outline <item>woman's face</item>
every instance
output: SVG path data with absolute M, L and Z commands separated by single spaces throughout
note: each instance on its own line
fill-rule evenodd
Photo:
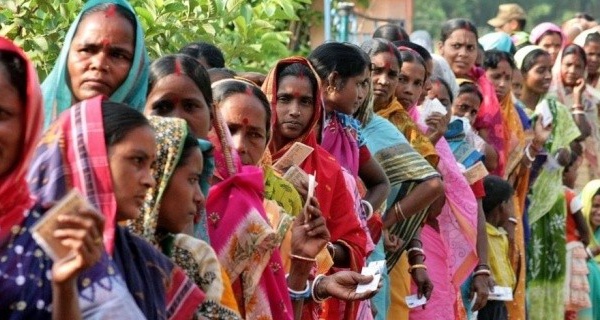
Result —
M 486 70 L 486 76 L 491 82 L 494 86 L 498 101 L 502 101 L 510 91 L 512 83 L 512 78 L 513 70 L 508 62 L 503 60 L 498 63 L 497 68 L 490 68 Z
M 13 85 L 7 76 L 7 71 L 4 66 L 0 64 L 0 99 L 0 178 L 8 174 L 17 162 L 20 155 L 24 132 L 23 120 L 24 107 L 24 103 L 20 98 L 18 90 Z
M 308 128 L 311 122 L 313 116 L 315 99 L 313 95 L 312 85 L 307 77 L 285 76 L 279 80 L 276 96 L 277 131 L 283 143 L 294 140 L 301 136 Z
M 555 61 L 560 51 L 562 44 L 562 40 L 561 36 L 556 33 L 552 33 L 546 35 L 539 39 L 538 44 L 542 48 L 551 55 L 552 63 Z
M 232 137 L 234 146 L 241 158 L 243 164 L 248 165 L 257 165 L 262 158 L 266 148 L 268 140 L 267 133 L 267 121 L 271 121 L 267 117 L 265 108 L 259 99 L 252 94 L 240 93 L 229 96 L 220 102 L 219 109 L 228 127 Z
M 586 44 L 583 48 L 586 54 L 587 64 L 587 70 L 589 74 L 594 75 L 598 74 L 600 67 L 600 42 L 591 41 Z
M 362 81 L 363 82 L 360 82 L 358 86 L 357 103 L 355 104 L 355 108 L 352 112 L 353 115 L 363 104 L 368 96 L 369 90 L 370 90 L 371 80 L 370 76 L 371 72 L 368 68 L 367 68 L 363 74 Z
M 159 211 L 158 221 L 157 223 L 158 227 L 172 233 L 182 233 L 193 221 L 195 216 L 204 209 L 205 203 L 205 199 L 201 191 L 199 182 L 203 168 L 203 159 L 201 151 L 198 147 L 194 147 L 190 154 L 183 160 L 183 164 L 179 164 L 172 175 L 164 192 Z
M 117 204 L 117 220 L 121 221 L 138 218 L 140 210 L 145 200 L 146 193 L 148 189 L 155 186 L 155 181 L 152 174 L 152 165 L 155 159 L 156 147 L 155 134 L 150 126 L 143 126 L 132 130 L 124 136 L 122 140 L 108 148 L 109 163 L 113 185 L 113 191 L 115 195 Z
M 206 139 L 210 126 L 210 109 L 206 101 L 204 96 L 193 80 L 184 74 L 171 74 L 157 81 L 149 93 L 147 99 L 145 109 L 145 114 L 156 115 L 166 117 L 174 117 L 184 119 L 188 124 L 193 135 L 198 138 Z
M 325 104 L 327 111 L 334 110 L 346 114 L 351 115 L 354 110 L 358 108 L 358 101 L 365 98 L 358 96 L 365 91 L 361 89 L 367 77 L 365 77 L 367 68 L 359 75 L 347 78 L 341 82 L 341 86 L 331 92 L 325 91 Z
M 478 96 L 474 93 L 469 93 L 460 94 L 456 99 L 452 107 L 452 115 L 459 117 L 464 117 L 468 118 L 471 125 L 473 125 L 477 115 L 481 102 Z
M 530 91 L 537 94 L 542 95 L 547 93 L 549 89 L 551 83 L 552 77 L 551 71 L 552 67 L 552 63 L 551 56 L 545 54 L 538 57 L 534 65 L 525 75 L 523 83 L 525 88 Z
M 561 76 L 563 83 L 566 87 L 576 87 L 576 80 L 583 78 L 585 67 L 584 61 L 582 59 L 578 54 L 570 54 L 562 57 L 561 66 Z
M 445 85 L 438 81 L 432 81 L 432 85 L 430 91 L 429 89 L 427 97 L 432 100 L 434 99 L 438 99 L 447 109 L 451 107 L 452 104 L 449 93 Z
M 395 93 L 396 87 L 398 83 L 400 73 L 399 62 L 395 55 L 389 52 L 382 52 L 371 57 L 371 62 L 373 67 L 371 72 L 372 80 L 374 104 L 374 108 L 376 111 L 387 106 L 391 101 Z
M 592 205 L 589 220 L 590 218 L 590 223 L 593 228 L 595 229 L 599 227 L 600 227 L 600 195 L 597 195 L 593 197 L 592 201 Z
M 446 59 L 457 78 L 463 78 L 468 77 L 470 70 L 475 64 L 478 49 L 476 36 L 472 32 L 464 29 L 457 29 L 451 33 L 451 34 L 439 47 L 440 54 Z
M 133 60 L 135 35 L 133 25 L 118 13 L 109 14 L 104 12 L 95 12 L 87 16 L 80 22 L 71 44 L 67 60 L 68 80 L 75 102 L 99 95 L 111 96 L 121 85 L 127 77 Z
M 523 84 L 523 77 L 521 71 L 518 69 L 514 69 L 512 73 L 512 77 L 511 86 L 512 92 L 518 100 L 519 98 L 520 100 Z
M 416 104 L 422 93 L 425 79 L 425 68 L 421 63 L 415 62 L 403 62 L 397 85 L 395 89 L 395 94 L 398 100 L 406 110 L 407 109 L 412 107 Z

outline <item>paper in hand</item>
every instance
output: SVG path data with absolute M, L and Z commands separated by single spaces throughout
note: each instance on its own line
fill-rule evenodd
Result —
M 303 212 L 306 212 L 306 210 L 309 204 L 311 199 L 314 195 L 315 190 L 316 186 L 316 179 L 315 175 L 309 173 L 308 178 L 308 185 L 306 201 L 304 207 Z M 311 220 L 311 216 L 305 216 L 305 223 L 306 223 Z
M 373 280 L 367 284 L 359 284 L 356 289 L 355 293 L 363 293 L 369 291 L 376 291 L 378 288 L 379 282 L 381 278 L 381 273 L 385 272 L 386 264 L 385 260 L 381 260 L 377 261 L 369 262 L 368 266 L 362 268 L 361 275 L 368 275 L 373 276 Z
M 273 166 L 277 171 L 281 173 L 285 172 L 293 165 L 301 165 L 307 157 L 311 154 L 314 149 L 300 142 L 295 142 L 288 150 L 278 161 L 273 164 Z
M 296 165 L 292 165 L 285 173 L 283 176 L 284 179 L 292 184 L 297 189 L 301 188 L 302 187 L 306 184 L 308 184 L 309 178 L 307 173 L 301 168 Z
M 431 114 L 435 113 L 439 113 L 444 116 L 448 113 L 447 108 L 436 98 L 434 99 L 427 99 L 423 102 L 423 106 L 422 106 L 419 118 L 419 121 L 423 124 L 425 124 L 425 120 L 431 116 Z
M 415 294 L 405 297 L 405 298 L 407 306 L 412 309 L 426 304 L 427 301 L 425 296 L 424 295 L 420 298 L 419 299 L 417 294 Z
M 512 301 L 513 297 L 512 288 L 508 287 L 494 286 L 488 297 L 488 300 L 505 301 Z
M 90 206 L 86 199 L 75 189 L 73 189 L 49 210 L 44 215 L 31 229 L 32 235 L 33 238 L 40 247 L 55 261 L 62 259 L 68 256 L 71 249 L 63 245 L 62 245 L 60 240 L 54 237 L 54 232 L 58 227 L 58 216 L 65 214 L 72 214 L 83 207 Z
M 543 127 L 547 127 L 549 125 L 553 122 L 553 116 L 550 110 L 548 102 L 544 99 L 536 106 L 535 110 L 535 114 L 538 114 L 542 119 L 542 123 Z

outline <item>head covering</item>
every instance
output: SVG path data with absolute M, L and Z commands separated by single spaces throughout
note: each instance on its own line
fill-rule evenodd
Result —
M 596 246 L 600 246 L 600 238 L 597 237 L 596 232 L 592 226 L 590 221 L 590 217 L 592 209 L 593 199 L 600 188 L 600 180 L 592 180 L 586 184 L 581 193 L 581 200 L 583 205 L 582 212 L 586 223 L 590 231 L 590 242 L 589 247 Z M 598 262 L 600 262 L 600 256 L 598 256 L 594 259 Z
M 551 32 L 555 32 L 559 34 L 564 45 L 565 39 L 565 37 L 560 27 L 552 23 L 548 22 L 544 22 L 544 23 L 539 24 L 531 30 L 529 41 L 533 44 L 537 44 L 537 43 L 545 33 L 551 31 Z
M 434 47 L 433 40 L 431 36 L 428 31 L 424 30 L 415 30 L 410 36 L 410 41 L 421 46 L 431 53 L 434 51 Z
M 600 28 L 596 27 L 589 29 L 582 32 L 574 39 L 573 43 L 578 45 L 583 48 L 585 45 L 586 40 L 589 35 L 595 33 L 599 33 L 600 35 Z
M 529 45 L 520 49 L 515 53 L 514 58 L 515 64 L 518 69 L 522 69 L 523 63 L 526 57 L 531 53 L 536 50 L 542 50 L 544 49 L 539 46 L 535 45 Z
M 135 16 L 135 12 L 129 2 L 122 0 L 90 0 L 84 6 L 82 10 L 71 25 L 66 35 L 64 44 L 54 67 L 42 84 L 42 88 L 44 100 L 45 119 L 44 127 L 48 127 L 51 122 L 57 118 L 60 113 L 70 107 L 73 103 L 72 93 L 69 85 L 67 60 L 71 44 L 75 35 L 77 29 L 84 13 L 99 5 L 106 4 L 113 4 L 118 5 L 129 11 Z M 125 103 L 139 111 L 143 110 L 145 104 L 148 82 L 149 59 L 144 41 L 145 41 L 144 35 L 140 21 L 136 17 L 134 51 L 130 70 L 125 80 L 120 87 L 116 89 L 110 97 L 110 101 Z
M 526 19 L 527 17 L 522 7 L 515 3 L 508 3 L 499 5 L 498 12 L 497 16 L 492 19 L 488 20 L 488 24 L 496 28 L 500 28 L 505 24 L 512 20 L 519 20 Z
M 11 172 L 6 174 L 0 181 L 0 224 L 0 245 L 2 244 L 10 232 L 10 228 L 15 225 L 19 225 L 23 221 L 24 217 L 23 213 L 33 205 L 33 201 L 30 196 L 25 177 L 29 166 L 29 162 L 33 154 L 42 130 L 43 117 L 41 99 L 41 93 L 36 71 L 32 63 L 22 50 L 6 38 L 0 37 L 0 51 L 6 51 L 15 53 L 20 56 L 25 63 L 24 67 L 26 71 L 27 81 L 26 95 L 27 100 L 23 102 L 24 110 L 22 117 L 24 122 L 23 129 L 23 143 L 17 161 L 11 170 Z
M 436 78 L 444 80 L 450 88 L 451 101 L 455 100 L 458 94 L 459 88 L 456 82 L 456 78 L 450 66 L 446 60 L 440 55 L 436 54 L 432 54 L 433 64 L 433 68 L 431 76 L 432 79 Z
M 485 51 L 495 49 L 509 53 L 513 52 L 514 45 L 511 38 L 507 33 L 503 32 L 492 32 L 494 33 L 489 33 L 479 38 L 479 43 L 481 44 Z

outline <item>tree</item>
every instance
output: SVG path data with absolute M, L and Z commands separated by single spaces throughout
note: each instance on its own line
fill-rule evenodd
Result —
M 225 54 L 228 66 L 237 70 L 256 71 L 265 71 L 278 59 L 292 54 L 287 46 L 292 33 L 288 31 L 290 22 L 300 20 L 296 12 L 301 12 L 310 4 L 309 0 L 130 0 L 145 30 L 146 43 L 151 58 L 154 59 L 162 55 L 176 52 L 186 43 L 201 40 L 213 43 L 220 47 Z M 0 6 L 0 35 L 11 38 L 26 51 L 37 66 L 40 78 L 44 79 L 53 66 L 63 44 L 65 34 L 81 8 L 84 0 L 71 0 L 52 3 L 46 0 L 4 0 L 4 6 Z

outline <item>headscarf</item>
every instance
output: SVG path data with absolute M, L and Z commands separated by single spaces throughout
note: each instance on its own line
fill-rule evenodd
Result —
M 515 53 L 514 58 L 515 63 L 517 68 L 520 70 L 522 69 L 523 63 L 526 57 L 531 53 L 536 50 L 544 50 L 543 48 L 537 45 L 529 45 L 520 49 Z
M 32 207 L 33 201 L 27 188 L 26 175 L 29 163 L 42 132 L 43 117 L 41 99 L 41 93 L 36 71 L 32 63 L 22 50 L 6 38 L 0 37 L 0 51 L 6 51 L 15 53 L 20 56 L 25 63 L 25 67 L 27 78 L 27 85 L 26 92 L 27 101 L 23 101 L 24 112 L 21 114 L 24 122 L 23 129 L 23 141 L 17 161 L 11 171 L 4 176 L 0 181 L 0 224 L 0 246 L 2 246 L 8 235 L 12 226 L 21 224 L 24 218 L 24 212 Z
M 492 32 L 494 33 L 489 33 L 479 38 L 479 45 L 480 43 L 485 51 L 495 49 L 509 53 L 513 52 L 514 45 L 511 38 L 507 33 L 503 32 Z
M 459 90 L 459 86 L 456 81 L 456 78 L 450 66 L 446 60 L 440 55 L 436 54 L 432 54 L 433 64 L 433 68 L 431 76 L 432 79 L 436 78 L 444 80 L 450 88 L 450 93 L 452 102 L 457 98 Z
M 317 143 L 315 128 L 323 116 L 323 105 L 318 74 L 314 70 L 307 59 L 300 57 L 290 57 L 279 61 L 269 73 L 262 87 L 273 109 L 271 121 L 273 135 L 278 134 L 276 105 L 278 80 L 277 73 L 288 65 L 296 63 L 300 63 L 310 68 L 317 80 L 316 94 L 314 98 L 314 109 L 313 116 L 304 133 L 294 140 L 289 142 L 279 150 L 275 150 L 275 145 L 273 141 L 268 145 L 274 162 L 281 158 L 290 147 L 297 141 L 315 149 L 300 166 L 307 173 L 316 175 L 317 186 L 315 192 L 332 241 L 346 246 L 350 253 L 350 268 L 358 272 L 363 265 L 366 254 L 365 249 L 367 236 L 362 228 L 354 212 L 354 204 L 353 199 L 347 189 L 341 167 L 332 156 Z M 344 311 L 338 308 L 339 301 L 332 299 L 325 304 L 330 313 L 320 315 L 326 318 L 340 318 Z M 354 318 L 356 313 L 356 304 L 352 302 L 346 302 L 345 314 L 344 318 Z
M 410 36 L 410 41 L 416 44 L 421 46 L 431 53 L 434 52 L 434 47 L 433 40 L 431 36 L 428 31 L 424 30 L 415 30 Z
M 600 239 L 596 238 L 595 233 L 597 232 L 593 228 L 590 221 L 590 217 L 592 208 L 593 199 L 600 188 L 600 180 L 592 180 L 586 184 L 582 191 L 580 196 L 582 201 L 583 207 L 581 211 L 584 217 L 586 224 L 590 231 L 590 243 L 587 247 L 600 246 Z M 598 256 L 594 259 L 600 264 L 600 256 Z
M 135 16 L 135 12 L 131 5 L 126 0 L 90 0 L 84 6 L 82 10 L 71 25 L 66 35 L 64 44 L 54 67 L 42 84 L 43 97 L 44 101 L 45 118 L 44 127 L 47 128 L 51 122 L 55 120 L 61 112 L 70 107 L 73 103 L 73 95 L 70 88 L 67 61 L 70 48 L 74 37 L 83 15 L 88 11 L 99 5 L 110 3 L 120 6 L 129 11 Z M 130 70 L 124 82 L 115 91 L 110 98 L 111 101 L 124 103 L 139 111 L 143 110 L 146 98 L 148 83 L 149 58 L 146 50 L 144 34 L 141 23 L 136 16 L 134 51 Z
M 591 34 L 596 33 L 600 33 L 600 29 L 598 27 L 594 27 L 594 28 L 589 29 L 582 32 L 574 39 L 573 43 L 578 45 L 583 48 L 585 44 L 587 37 Z
M 548 22 L 544 22 L 544 23 L 539 24 L 531 30 L 529 40 L 531 44 L 537 44 L 537 43 L 545 33 L 550 31 L 555 32 L 556 32 L 560 35 L 563 46 L 565 42 L 565 36 L 560 27 L 552 23 Z

